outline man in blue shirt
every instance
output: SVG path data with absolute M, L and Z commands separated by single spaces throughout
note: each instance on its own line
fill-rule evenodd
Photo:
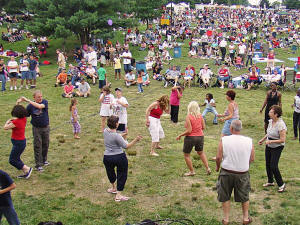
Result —
M 29 64 L 29 78 L 31 86 L 31 88 L 35 88 L 36 84 L 36 74 L 37 62 L 34 58 L 33 55 L 30 55 L 30 59 L 28 60 Z
M 50 129 L 49 124 L 48 105 L 48 101 L 44 99 L 40 90 L 36 90 L 33 95 L 34 101 L 32 101 L 24 97 L 18 98 L 17 104 L 24 101 L 30 103 L 27 107 L 28 116 L 31 116 L 31 121 L 33 133 L 34 141 L 34 153 L 35 157 L 36 169 L 41 172 L 43 171 L 43 166 L 49 165 L 49 162 L 47 161 L 47 157 L 49 145 L 49 141 Z
M 20 223 L 16 212 L 15 211 L 12 201 L 10 191 L 14 189 L 16 186 L 12 179 L 10 177 L 7 173 L 1 170 L 0 171 L 0 225 L 3 214 L 6 217 L 7 221 L 10 225 L 20 225 Z

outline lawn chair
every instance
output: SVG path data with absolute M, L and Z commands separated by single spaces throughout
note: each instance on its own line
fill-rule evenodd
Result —
M 293 70 L 288 70 L 286 71 L 285 72 L 285 76 L 283 81 L 284 85 L 283 86 L 283 90 L 295 90 L 295 78 L 296 72 Z

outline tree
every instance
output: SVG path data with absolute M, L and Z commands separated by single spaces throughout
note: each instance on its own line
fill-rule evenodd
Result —
M 13 14 L 22 12 L 26 7 L 24 1 L 25 0 L 0 0 L 0 9 L 4 8 L 4 10 L 8 13 Z
M 148 29 L 149 21 L 151 20 L 160 17 L 162 13 L 162 6 L 164 5 L 165 1 L 159 0 L 136 0 L 135 3 L 134 11 L 137 18 L 139 18 L 147 23 L 147 27 Z
M 284 3 L 285 6 L 289 9 L 300 9 L 300 1 L 298 0 L 285 0 Z
M 37 35 L 53 36 L 57 38 L 66 38 L 72 35 L 76 35 L 79 39 L 81 43 L 90 43 L 90 34 L 98 31 L 112 29 L 112 27 L 117 27 L 121 24 L 124 25 L 123 17 L 120 17 L 117 12 L 122 12 L 123 8 L 121 2 L 117 0 L 109 0 L 111 1 L 103 0 L 24 0 L 28 10 L 34 14 L 33 20 L 25 25 L 26 28 L 34 34 Z M 113 21 L 113 25 L 109 26 L 107 22 L 108 18 Z

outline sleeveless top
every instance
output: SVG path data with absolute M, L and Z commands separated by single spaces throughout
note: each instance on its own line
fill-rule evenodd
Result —
M 74 111 L 74 116 L 77 117 L 78 115 L 78 110 L 76 108 Z M 74 119 L 72 115 L 72 112 L 71 115 L 71 120 L 73 123 Z
M 203 130 L 202 123 L 203 118 L 201 114 L 200 113 L 199 117 L 196 117 L 192 115 L 189 115 L 190 122 L 192 127 L 192 130 L 190 134 L 186 136 L 204 136 Z
M 161 115 L 163 114 L 163 110 L 161 109 L 159 105 L 158 106 L 158 107 L 151 110 L 150 112 L 150 116 L 155 118 L 160 119 Z
M 269 108 L 274 105 L 277 105 L 279 102 L 279 98 L 277 90 L 273 96 L 272 97 L 272 92 L 268 95 L 267 100 L 267 107 Z
M 239 117 L 239 109 L 237 105 L 235 105 L 237 106 L 233 108 L 233 114 L 231 119 L 238 119 Z M 224 114 L 226 115 L 224 116 L 228 116 L 229 115 L 228 106 L 227 109 L 226 109 Z

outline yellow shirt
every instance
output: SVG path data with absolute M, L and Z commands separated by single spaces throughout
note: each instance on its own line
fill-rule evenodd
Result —
M 121 59 L 119 58 L 115 58 L 114 60 L 115 66 L 114 64 L 114 69 L 121 69 Z

